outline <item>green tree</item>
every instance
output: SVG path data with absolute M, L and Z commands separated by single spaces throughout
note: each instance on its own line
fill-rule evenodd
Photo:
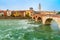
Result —
M 60 12 L 56 13 L 59 14 L 60 14 Z

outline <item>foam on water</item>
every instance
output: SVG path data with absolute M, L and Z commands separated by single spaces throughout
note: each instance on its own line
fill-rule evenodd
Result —
M 36 24 L 38 23 L 34 24 L 34 21 L 26 20 L 28 19 L 16 20 L 9 20 L 11 19 L 7 20 L 8 19 L 4 20 L 0 20 L 0 40 L 49 40 L 49 38 L 54 39 L 57 39 L 55 37 L 60 38 L 59 34 L 56 32 L 49 32 L 53 30 L 49 27 L 46 28 L 46 26 L 42 26 L 41 24 Z M 56 40 L 60 40 L 60 39 L 58 39 Z

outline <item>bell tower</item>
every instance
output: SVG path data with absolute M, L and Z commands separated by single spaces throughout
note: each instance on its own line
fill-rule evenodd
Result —
M 40 13 L 41 10 L 41 4 L 39 2 L 38 9 Z

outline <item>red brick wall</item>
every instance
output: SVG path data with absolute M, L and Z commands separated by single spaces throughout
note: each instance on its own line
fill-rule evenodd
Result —
M 7 11 L 2 11 L 4 12 L 4 16 L 7 16 Z

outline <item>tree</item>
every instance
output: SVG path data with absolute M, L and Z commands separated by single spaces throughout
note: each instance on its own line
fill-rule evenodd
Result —
M 60 14 L 60 12 L 56 13 L 59 14 Z

